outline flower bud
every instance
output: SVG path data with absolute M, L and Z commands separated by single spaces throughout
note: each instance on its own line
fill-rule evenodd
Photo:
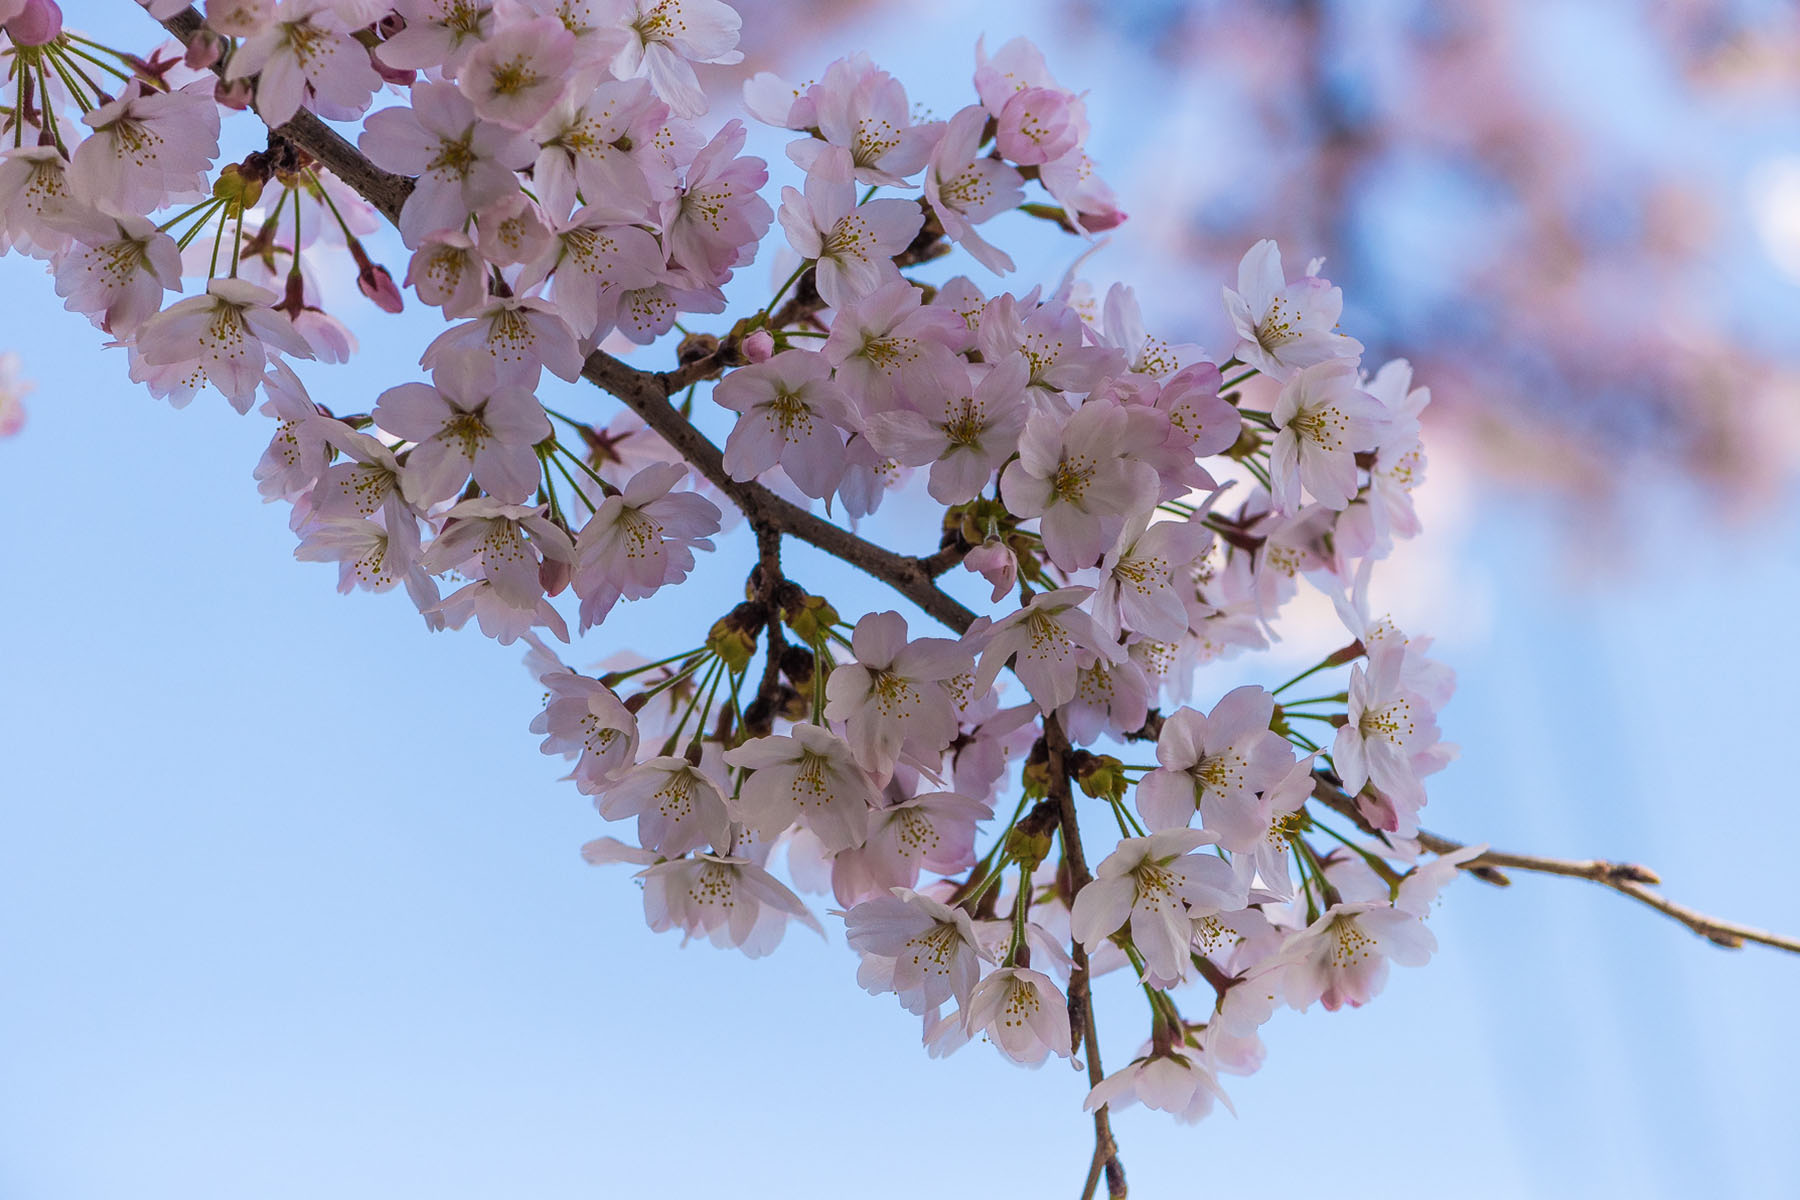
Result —
M 240 212 L 254 206 L 263 191 L 263 181 L 236 164 L 231 164 L 222 169 L 212 188 L 213 196 L 227 201 L 232 208 Z
M 207 70 L 221 59 L 225 43 L 223 38 L 208 30 L 201 30 L 196 33 L 188 43 L 182 60 L 185 66 L 195 70 Z
M 750 363 L 755 364 L 766 362 L 774 355 L 774 337 L 765 329 L 759 329 L 744 338 L 740 347 L 743 354 Z
M 707 649 L 724 661 L 733 673 L 741 673 L 747 669 L 765 619 L 765 610 L 759 602 L 745 601 L 712 625 L 706 641 Z
M 403 307 L 403 299 L 398 287 L 385 267 L 371 263 L 359 270 L 357 284 L 362 293 L 386 313 L 399 313 Z
M 227 82 L 222 79 L 216 83 L 214 90 L 216 102 L 223 107 L 236 111 L 246 111 L 250 106 L 253 96 L 253 85 L 251 79 L 240 79 Z
M 832 626 L 840 620 L 837 610 L 824 598 L 802 592 L 798 603 L 784 606 L 782 616 L 786 624 L 802 640 L 810 644 L 821 640 Z
M 4 24 L 5 31 L 18 46 L 40 46 L 55 40 L 62 33 L 63 23 L 62 9 L 52 0 L 25 0 L 22 10 Z

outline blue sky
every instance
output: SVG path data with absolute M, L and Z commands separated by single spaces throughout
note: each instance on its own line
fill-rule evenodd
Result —
M 270 429 L 206 394 L 182 413 L 147 398 L 81 318 L 62 312 L 35 263 L 0 258 L 6 341 L 38 382 L 25 435 L 0 444 L 0 629 L 0 1197 L 37 1200 L 485 1197 L 953 1195 L 995 1185 L 1020 1195 L 1074 1194 L 1086 1161 L 1085 1078 L 1064 1065 L 1020 1072 L 980 1045 L 934 1063 L 892 998 L 865 995 L 833 922 L 828 942 L 797 929 L 761 962 L 648 933 L 626 868 L 587 868 L 576 849 L 604 826 L 526 730 L 540 698 L 518 655 L 473 633 L 430 635 L 402 597 L 337 596 L 331 569 L 293 561 L 285 507 L 260 504 L 250 474 Z M 1800 1166 L 1792 1134 L 1792 1001 L 1800 963 L 1757 948 L 1728 954 L 1602 890 L 1575 881 L 1521 878 L 1506 892 L 1459 880 L 1432 919 L 1442 950 L 1430 968 L 1396 973 L 1367 1010 L 1277 1017 L 1262 1074 L 1228 1084 L 1239 1111 L 1190 1128 L 1135 1110 L 1117 1120 L 1136 1195 L 1319 1183 L 1346 1197 L 1461 1196 L 1783 1194 Z M 1800 552 L 1793 506 L 1748 528 L 1664 500 L 1612 570 L 1575 570 L 1559 515 L 1520 495 L 1480 492 L 1453 538 L 1447 595 L 1388 600 L 1436 612 L 1462 686 L 1443 723 L 1465 756 L 1433 783 L 1432 828 L 1505 848 L 1650 862 L 1679 900 L 1762 925 L 1800 931 L 1787 851 L 1800 833 L 1785 754 Z M 588 663 L 620 645 L 675 648 L 670 629 L 709 621 L 752 559 L 734 542 L 655 608 L 629 605 L 570 657 Z M 366 352 L 351 367 L 303 372 L 321 399 L 347 409 L 408 374 L 430 324 L 415 313 L 390 325 L 363 324 Z M 1101 981 L 1108 1063 L 1122 1065 L 1140 1034 L 1137 1003 L 1117 978 Z M 800 577 L 864 607 L 888 604 L 878 590 L 796 555 Z M 610 412 L 599 395 L 553 384 L 561 402 Z M 1250 675 L 1245 662 L 1201 682 L 1214 695 Z M 898 512 L 881 529 L 928 543 Z

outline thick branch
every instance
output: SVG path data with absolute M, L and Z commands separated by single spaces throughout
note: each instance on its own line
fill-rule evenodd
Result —
M 1649 886 L 1662 883 L 1658 874 L 1642 865 L 1599 860 L 1570 860 L 1486 850 L 1482 854 L 1459 865 L 1462 869 L 1498 887 L 1511 884 L 1502 869 L 1521 870 L 1590 880 L 1665 914 L 1716 945 L 1735 950 L 1752 941 L 1800 955 L 1800 939 L 1714 918 L 1670 900 Z M 1355 821 L 1364 832 L 1379 837 L 1380 833 L 1367 823 L 1352 798 L 1328 778 L 1321 776 L 1315 784 L 1314 798 Z M 1421 829 L 1416 839 L 1423 848 L 1440 855 L 1464 849 L 1466 844 Z

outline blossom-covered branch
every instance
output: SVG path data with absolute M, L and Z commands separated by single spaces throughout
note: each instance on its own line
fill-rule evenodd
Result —
M 914 1013 L 933 1057 L 980 1039 L 1024 1066 L 1085 1055 L 1095 1142 L 1085 1190 L 1126 1194 L 1110 1113 L 1136 1101 L 1192 1121 L 1229 1102 L 1220 1077 L 1257 1070 L 1272 1011 L 1368 1003 L 1389 969 L 1430 959 L 1429 901 L 1460 868 L 1494 876 L 1473 851 L 1419 831 L 1427 779 L 1455 759 L 1435 720 L 1455 689 L 1451 670 L 1369 605 L 1370 577 L 1398 540 L 1421 532 L 1411 495 L 1426 469 L 1418 415 L 1430 399 L 1402 359 L 1368 370 L 1318 260 L 1293 275 L 1272 241 L 1252 245 L 1220 296 L 1234 339 L 1219 356 L 1153 336 L 1130 286 L 1079 279 L 990 294 L 947 262 L 1015 272 L 999 223 L 1043 219 L 1081 239 L 1126 219 L 1089 155 L 1086 107 L 1024 38 L 976 55 L 971 95 L 944 120 L 916 111 L 900 81 L 857 53 L 800 88 L 761 74 L 743 88 L 747 114 L 787 140 L 778 209 L 743 120 L 712 121 L 697 67 L 736 60 L 738 16 L 721 0 L 306 0 L 146 5 L 180 43 L 144 56 L 63 30 L 56 0 L 1 0 L 12 147 L 0 152 L 0 246 L 44 260 L 66 305 L 108 332 L 135 380 L 179 406 L 208 390 L 276 421 L 256 477 L 264 498 L 290 503 L 299 559 L 336 564 L 341 590 L 404 591 L 428 625 L 523 643 L 546 698 L 531 727 L 620 836 L 594 837 L 584 858 L 634 866 L 648 924 L 763 956 L 795 925 L 824 931 L 807 894 L 830 893 L 865 987 Z M 446 322 L 406 377 L 339 412 L 317 401 L 295 363 L 342 361 L 356 341 L 317 277 L 341 270 L 381 313 L 423 302 Z M 756 554 L 742 597 L 692 631 L 659 621 L 665 641 L 578 670 L 556 650 L 626 606 L 679 588 L 720 537 L 750 537 Z M 1283 610 L 1304 585 L 1330 596 L 1352 641 L 1285 683 L 1212 692 L 1210 664 L 1270 646 Z M 903 613 L 813 593 L 782 560 L 789 536 L 863 570 L 955 635 L 919 632 Z M 1092 979 L 1127 971 L 1149 1007 L 1145 1037 L 1124 1067 L 1102 1067 Z M 733 317 L 725 290 L 780 228 L 780 282 L 760 308 Z M 854 532 L 882 504 L 908 505 L 938 544 L 907 555 Z M 218 165 L 221 119 L 249 108 L 268 126 L 267 149 Z M 958 567 L 992 589 L 971 606 L 939 584 Z M 1590 877 L 1679 915 L 1614 870 Z M 666 371 L 627 364 L 633 346 L 662 357 Z M 354 146 L 318 119 L 362 123 Z M 398 283 L 377 256 L 407 260 Z

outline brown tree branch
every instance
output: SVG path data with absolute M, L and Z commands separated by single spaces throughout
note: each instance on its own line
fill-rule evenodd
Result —
M 1048 775 L 1048 798 L 1056 800 L 1065 858 L 1070 875 L 1072 894 L 1079 893 L 1092 879 L 1081 840 L 1073 797 L 1070 765 L 1071 747 L 1055 714 L 1047 715 L 1044 722 Z M 1090 987 L 1091 976 L 1087 954 L 1079 941 L 1071 939 L 1071 954 L 1074 964 L 1068 987 L 1072 1021 L 1080 1026 L 1079 1038 L 1072 1038 L 1077 1052 L 1084 1050 L 1090 1087 L 1097 1086 L 1104 1077 Z M 1108 1107 L 1104 1104 L 1094 1111 L 1095 1150 L 1081 1200 L 1092 1200 L 1101 1174 L 1105 1175 L 1109 1196 L 1117 1200 L 1127 1194 L 1125 1175 L 1110 1126 Z
M 1504 869 L 1588 879 L 1666 915 L 1716 945 L 1736 950 L 1750 941 L 1800 955 L 1800 939 L 1718 919 L 1674 902 L 1652 888 L 1662 882 L 1656 872 L 1642 865 L 1601 860 L 1570 860 L 1489 850 L 1459 865 L 1463 870 L 1495 886 L 1510 886 Z M 1366 821 L 1352 797 L 1345 793 L 1331 777 L 1320 772 L 1315 781 L 1314 798 L 1335 811 L 1352 819 L 1364 833 L 1377 837 L 1383 836 Z M 1463 849 L 1468 845 L 1421 829 L 1415 839 L 1426 849 L 1439 856 Z
M 933 572 L 918 558 L 901 555 L 874 544 L 778 496 L 758 483 L 734 481 L 724 470 L 721 451 L 669 403 L 671 393 L 706 374 L 709 357 L 667 373 L 641 371 L 608 354 L 596 351 L 585 362 L 582 376 L 619 399 L 740 509 L 752 526 L 791 535 L 861 569 L 891 587 L 942 624 L 963 633 L 974 623 L 975 614 L 933 584 Z M 319 161 L 395 223 L 414 182 L 376 167 L 355 147 L 303 108 L 295 118 L 273 131 Z M 204 26 L 203 17 L 190 7 L 161 22 L 167 30 L 185 43 Z

